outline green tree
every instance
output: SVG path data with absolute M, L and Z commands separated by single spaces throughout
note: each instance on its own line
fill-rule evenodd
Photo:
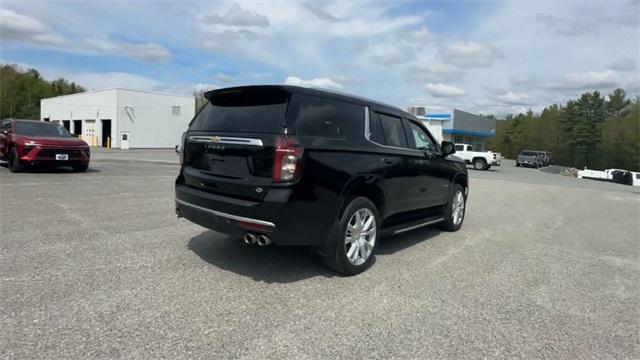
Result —
M 83 87 L 79 86 L 74 83 L 61 79 L 50 81 L 45 80 L 37 70 L 33 69 L 24 70 L 16 65 L 5 64 L 0 66 L 0 119 L 11 117 L 15 118 L 40 119 L 40 100 L 45 98 L 86 91 Z

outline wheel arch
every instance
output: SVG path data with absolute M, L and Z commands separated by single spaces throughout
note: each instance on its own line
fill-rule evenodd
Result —
M 385 193 L 382 186 L 381 186 L 379 177 L 375 175 L 361 175 L 349 181 L 344 187 L 340 195 L 338 216 L 339 218 L 346 207 L 347 207 L 350 199 L 359 196 L 365 197 L 372 201 L 375 205 L 381 218 L 384 218 L 384 214 L 386 203 Z

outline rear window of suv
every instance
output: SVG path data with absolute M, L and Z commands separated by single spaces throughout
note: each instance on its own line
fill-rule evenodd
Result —
M 282 132 L 284 120 L 290 97 L 288 92 L 278 89 L 239 89 L 220 92 L 209 93 L 207 97 L 209 101 L 205 106 L 196 116 L 190 125 L 190 130 L 197 131 L 236 132 L 259 133 L 278 133 Z
M 353 104 L 319 97 L 309 96 L 300 96 L 297 101 L 298 105 L 298 111 L 295 117 L 296 127 L 296 134 L 302 136 L 310 136 L 335 139 L 342 139 L 346 138 L 351 129 L 364 119 L 364 107 Z
M 519 155 L 526 156 L 537 156 L 538 154 L 534 152 L 528 151 L 524 151 Z

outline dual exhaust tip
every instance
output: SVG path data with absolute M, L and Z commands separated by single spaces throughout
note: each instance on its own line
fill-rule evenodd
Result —
M 251 245 L 256 243 L 260 246 L 267 246 L 272 244 L 272 240 L 266 235 L 262 234 L 255 234 L 247 232 L 246 234 L 245 232 L 243 239 L 245 243 Z

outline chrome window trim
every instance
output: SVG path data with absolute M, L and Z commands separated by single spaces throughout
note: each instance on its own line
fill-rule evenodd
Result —
M 175 198 L 176 203 L 189 207 L 218 216 L 237 221 L 240 221 L 260 225 L 272 227 L 277 227 L 274 223 L 262 220 L 254 219 L 240 216 L 226 213 L 206 208 Z
M 421 154 L 425 154 L 421 151 L 416 149 L 411 149 L 407 147 L 401 147 L 391 146 L 380 144 L 370 139 L 370 122 L 369 107 L 365 107 L 365 129 L 364 133 L 365 137 L 366 140 L 378 146 L 386 148 L 403 150 L 408 151 L 412 151 L 417 152 Z M 402 120 L 402 118 L 398 119 Z
M 194 142 L 205 143 L 225 144 L 240 145 L 263 146 L 263 143 L 261 139 L 249 138 L 232 137 L 220 136 L 204 136 L 192 135 L 194 136 L 189 136 L 189 140 Z

